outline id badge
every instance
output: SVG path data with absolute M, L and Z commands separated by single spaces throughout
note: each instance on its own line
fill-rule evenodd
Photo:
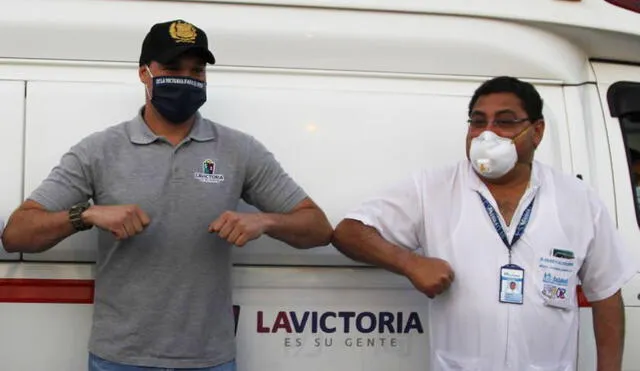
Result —
M 523 288 L 524 286 L 524 269 L 514 264 L 509 264 L 500 268 L 500 286 L 499 301 L 503 303 L 514 304 L 523 304 L 524 292 Z

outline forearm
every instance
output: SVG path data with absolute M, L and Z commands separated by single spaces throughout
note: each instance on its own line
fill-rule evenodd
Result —
M 413 253 L 406 249 L 388 242 L 373 228 L 366 226 L 358 221 L 346 219 L 337 226 L 333 235 L 332 244 L 341 252 L 352 259 L 358 261 L 381 267 L 395 273 L 405 275 L 407 264 L 416 257 Z
M 33 253 L 45 251 L 58 243 L 62 240 L 75 232 L 69 220 L 67 211 L 57 212 L 49 212 L 44 210 L 34 209 L 17 210 L 9 220 L 2 235 L 2 240 L 5 250 L 9 252 L 18 252 Z
M 303 249 L 318 246 L 329 245 L 332 233 L 332 228 L 322 211 L 315 208 L 308 209 L 302 209 L 286 214 L 264 214 L 266 221 L 265 233 L 274 238 L 282 241 L 294 247 Z
M 624 342 L 624 330 L 625 324 L 624 311 L 624 307 L 620 290 L 616 294 L 606 299 L 592 303 L 592 309 L 594 329 L 597 349 L 597 371 L 621 371 Z

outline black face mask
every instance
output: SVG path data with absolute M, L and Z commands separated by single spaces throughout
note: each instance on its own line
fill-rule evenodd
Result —
M 196 113 L 199 108 L 206 102 L 206 83 L 202 81 L 188 77 L 180 76 L 169 76 L 153 77 L 153 84 L 151 98 L 151 102 L 155 109 L 169 122 L 177 125 L 183 123 Z

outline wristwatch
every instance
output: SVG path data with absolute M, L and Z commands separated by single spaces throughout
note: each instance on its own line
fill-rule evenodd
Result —
M 92 225 L 88 225 L 83 222 L 82 217 L 82 213 L 87 210 L 90 206 L 90 202 L 83 202 L 75 205 L 70 208 L 69 213 L 69 219 L 72 225 L 76 231 L 82 231 L 87 230 L 92 228 Z

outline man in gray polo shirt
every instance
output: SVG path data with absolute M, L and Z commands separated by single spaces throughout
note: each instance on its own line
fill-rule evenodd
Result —
M 300 249 L 329 244 L 332 229 L 324 213 L 287 174 L 266 148 L 251 136 L 202 118 L 197 111 L 206 100 L 205 63 L 215 63 L 204 31 L 186 22 L 177 20 L 154 25 L 144 40 L 141 53 L 139 75 L 147 94 L 146 104 L 133 119 L 89 136 L 70 149 L 46 179 L 11 216 L 2 238 L 7 251 L 42 252 L 75 232 L 93 227 L 99 228 L 99 245 L 97 258 L 94 317 L 89 349 L 89 369 L 93 371 L 138 370 L 142 367 L 214 370 L 235 370 L 234 320 L 232 310 L 230 275 L 231 271 L 230 253 L 233 245 L 241 246 L 265 233 Z M 240 199 L 256 206 L 261 213 L 239 213 L 234 211 Z

